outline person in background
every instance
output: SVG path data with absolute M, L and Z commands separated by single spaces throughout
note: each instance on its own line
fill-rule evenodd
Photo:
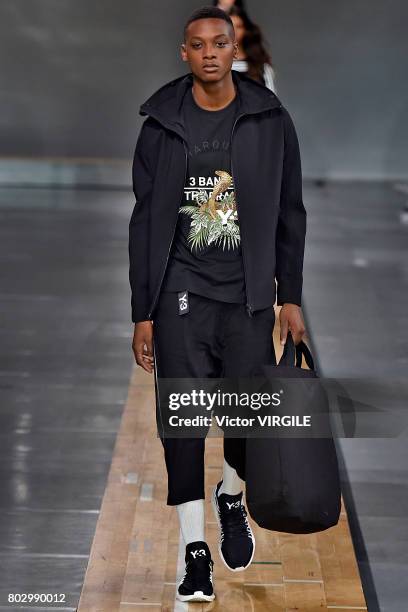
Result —
M 249 17 L 245 10 L 235 5 L 230 8 L 229 14 L 234 25 L 238 47 L 238 57 L 233 61 L 232 69 L 238 71 L 247 73 L 247 75 L 263 84 L 276 94 L 275 79 L 275 72 L 273 68 L 271 58 L 265 47 L 261 30 Z
M 215 6 L 223 10 L 229 14 L 230 9 L 234 6 L 245 9 L 243 0 L 214 0 L 213 2 L 213 6 Z
M 241 72 L 245 72 L 249 76 L 262 83 L 276 94 L 275 77 L 275 73 L 270 56 L 265 48 L 262 33 L 259 27 L 250 18 L 245 9 L 244 2 L 239 0 L 225 0 L 221 2 L 214 0 L 213 5 L 217 6 L 227 12 L 233 22 L 236 35 L 236 41 L 238 45 L 238 56 L 233 62 L 232 69 Z

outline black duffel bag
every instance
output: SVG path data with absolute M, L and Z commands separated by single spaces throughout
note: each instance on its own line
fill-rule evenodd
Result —
M 267 438 L 246 438 L 246 460 L 245 471 L 247 508 L 252 518 L 262 528 L 282 532 L 304 534 L 326 530 L 338 523 L 341 507 L 341 492 L 339 471 L 335 445 L 332 437 L 310 437 L 290 438 L 271 437 Z M 267 378 L 317 378 L 312 356 L 306 344 L 302 342 L 295 347 L 291 334 L 289 333 L 281 360 L 277 366 L 267 366 Z M 301 368 L 303 355 L 310 370 Z

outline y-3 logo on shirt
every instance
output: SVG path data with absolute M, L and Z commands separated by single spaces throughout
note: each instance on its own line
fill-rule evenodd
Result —
M 191 250 L 195 249 L 200 250 L 212 244 L 229 249 L 236 249 L 240 243 L 240 233 L 239 226 L 236 222 L 238 218 L 236 207 L 235 194 L 232 189 L 232 176 L 224 170 L 216 170 L 215 174 L 220 178 L 209 193 L 203 188 L 195 188 L 193 198 L 197 205 L 188 205 L 180 207 L 180 212 L 186 214 L 191 217 L 191 221 L 188 239 Z
M 178 297 L 179 313 L 180 315 L 187 314 L 189 311 L 188 291 L 183 291 L 178 293 Z

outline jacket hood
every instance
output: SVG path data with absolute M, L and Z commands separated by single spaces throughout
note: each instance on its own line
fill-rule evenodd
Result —
M 183 98 L 189 87 L 193 86 L 193 74 L 189 72 L 166 83 L 150 96 L 139 108 L 139 115 L 150 115 L 165 126 L 176 131 L 181 137 L 186 138 L 184 125 L 182 120 L 181 109 Z M 245 74 L 231 69 L 232 76 L 238 95 L 238 114 L 252 114 L 283 106 L 275 93 Z

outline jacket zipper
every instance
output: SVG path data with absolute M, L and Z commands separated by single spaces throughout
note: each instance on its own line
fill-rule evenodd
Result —
M 173 243 L 177 225 L 178 219 L 178 213 L 177 216 L 176 221 L 174 225 L 173 230 L 171 241 L 168 250 L 166 260 L 163 270 L 160 282 L 157 289 L 151 306 L 148 315 L 148 319 L 151 319 L 152 314 L 156 305 L 164 278 L 167 267 L 171 249 Z M 183 185 L 183 189 L 181 199 L 183 198 L 186 178 L 187 172 L 187 153 L 186 144 L 183 138 L 183 144 L 185 156 L 185 171 Z
M 245 284 L 246 304 L 246 309 L 248 313 L 249 317 L 253 317 L 253 313 L 252 306 L 250 302 L 248 286 L 247 280 L 247 276 L 245 260 L 245 250 L 243 244 L 243 236 L 240 216 L 236 188 L 236 184 L 233 172 L 232 147 L 232 142 L 234 130 L 236 124 L 238 120 L 245 115 L 241 114 L 242 115 L 237 116 L 234 122 L 231 132 L 231 136 L 230 140 L 231 144 L 231 174 L 233 179 L 236 205 L 238 213 L 240 229 L 241 239 L 241 246 L 243 263 Z

